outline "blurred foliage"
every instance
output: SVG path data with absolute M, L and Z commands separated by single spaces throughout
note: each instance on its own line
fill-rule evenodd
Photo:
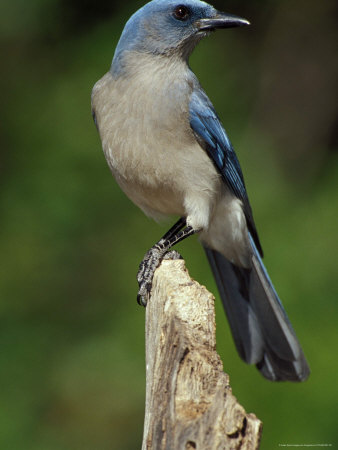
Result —
M 136 305 L 136 271 L 143 254 L 168 227 L 152 223 L 123 195 L 110 175 L 90 113 L 90 93 L 93 85 L 109 68 L 114 48 L 126 20 L 143 2 L 131 0 L 128 4 L 89 0 L 2 0 L 0 7 L 1 91 L 0 129 L 1 237 L 2 268 L 0 274 L 0 448 L 20 450 L 107 449 L 128 450 L 140 448 L 143 425 L 145 371 L 144 362 L 144 310 Z M 313 373 L 304 384 L 274 384 L 264 380 L 254 368 L 244 365 L 237 356 L 221 306 L 217 300 L 218 348 L 232 381 L 233 391 L 247 410 L 255 412 L 264 422 L 262 449 L 274 449 L 280 444 L 337 444 L 338 436 L 336 421 L 338 394 L 337 381 L 337 241 L 337 67 L 335 48 L 337 40 L 337 9 L 335 1 L 232 0 L 213 2 L 218 8 L 247 17 L 253 23 L 249 29 L 222 31 L 201 43 L 190 61 L 224 122 L 241 161 L 266 256 L 265 261 L 305 350 Z M 217 293 L 205 256 L 195 237 L 179 245 L 192 275 Z

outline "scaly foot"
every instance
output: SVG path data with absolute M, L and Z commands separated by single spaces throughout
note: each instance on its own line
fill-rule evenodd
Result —
M 138 293 L 137 298 L 138 303 L 143 306 L 146 306 L 149 299 L 152 286 L 153 277 L 156 269 L 158 268 L 163 258 L 164 259 L 182 259 L 181 255 L 176 251 L 164 252 L 166 251 L 156 246 L 154 246 L 146 253 L 141 263 L 140 262 L 139 270 L 137 276 L 137 280 L 139 285 L 139 289 Z

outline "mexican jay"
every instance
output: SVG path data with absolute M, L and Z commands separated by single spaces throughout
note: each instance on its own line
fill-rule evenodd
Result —
M 147 215 L 157 220 L 164 216 L 175 215 L 181 218 L 146 255 L 140 266 L 138 275 L 140 304 L 146 305 L 151 287 L 154 271 L 173 245 L 194 233 L 198 233 L 205 249 L 217 283 L 238 352 L 244 361 L 255 365 L 265 377 L 271 380 L 284 380 L 301 381 L 307 378 L 309 369 L 296 336 L 262 262 L 262 252 L 238 159 L 212 104 L 188 64 L 189 56 L 198 42 L 216 29 L 248 25 L 246 20 L 229 14 L 221 13 L 208 4 L 198 0 L 153 0 L 136 12 L 128 21 L 119 40 L 109 72 L 95 84 L 92 94 L 92 112 L 100 135 L 105 156 L 115 179 L 127 196 Z

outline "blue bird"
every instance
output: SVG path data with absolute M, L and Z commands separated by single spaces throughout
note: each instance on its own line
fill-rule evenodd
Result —
M 95 84 L 92 94 L 92 111 L 108 164 L 117 182 L 129 198 L 147 215 L 157 220 L 173 214 L 181 218 L 145 255 L 138 273 L 139 290 L 138 301 L 145 306 L 149 297 L 154 272 L 173 245 L 198 232 L 212 268 L 229 322 L 236 347 L 242 359 L 249 364 L 255 364 L 264 377 L 271 380 L 303 381 L 309 376 L 309 368 L 297 338 L 262 262 L 262 252 L 240 165 L 229 139 L 212 104 L 188 64 L 189 57 L 198 42 L 216 29 L 249 25 L 248 20 L 218 11 L 207 3 L 197 0 L 153 0 L 137 11 L 128 21 L 119 40 L 109 72 Z

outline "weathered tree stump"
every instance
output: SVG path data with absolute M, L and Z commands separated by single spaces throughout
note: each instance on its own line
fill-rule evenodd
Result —
M 190 278 L 183 260 L 164 260 L 155 273 L 152 294 L 146 309 L 146 407 L 142 450 L 157 449 L 175 450 L 192 449 L 204 450 L 223 449 L 258 449 L 262 425 L 253 413 L 248 415 L 233 395 L 229 382 L 229 376 L 223 372 L 223 365 L 216 351 L 214 297 L 205 288 Z

